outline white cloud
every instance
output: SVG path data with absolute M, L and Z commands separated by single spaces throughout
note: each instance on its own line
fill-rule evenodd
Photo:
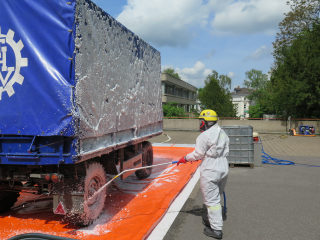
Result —
M 213 72 L 212 71 L 211 69 L 205 69 L 205 71 L 203 73 L 204 76 L 206 77 Z
M 249 4 L 245 6 L 241 11 L 243 12 L 248 11 L 252 11 L 257 9 L 258 8 L 254 5 Z
M 255 61 L 266 57 L 270 57 L 273 49 L 271 48 L 273 47 L 268 47 L 264 45 L 263 45 L 252 54 L 246 57 L 245 57 L 244 61 L 254 60 Z
M 163 65 L 165 66 L 161 66 L 161 71 L 162 73 L 165 69 L 169 68 L 173 68 L 173 66 L 171 65 Z
M 260 33 L 269 34 L 273 34 L 278 31 L 278 23 L 284 18 L 283 13 L 288 12 L 289 8 L 286 4 L 286 0 L 240 0 L 236 1 L 232 0 L 154 0 L 127 0 L 127 4 L 117 18 L 118 20 L 144 40 L 156 46 L 170 46 L 175 47 L 179 46 L 186 47 L 199 32 L 199 28 L 217 35 L 231 34 L 235 35 Z M 210 58 L 214 53 L 209 52 L 205 58 Z
M 228 5 L 228 6 L 221 11 L 217 12 L 216 13 L 214 18 L 211 22 L 211 26 L 213 27 L 213 33 L 218 35 L 231 34 L 237 35 L 242 34 L 251 34 L 256 33 L 273 34 L 278 31 L 278 24 L 284 17 L 283 13 L 289 11 L 290 9 L 288 5 L 286 5 L 286 0 L 246 0 L 240 0 Z
M 206 69 L 204 64 L 200 61 L 199 61 L 195 63 L 195 65 L 191 68 L 185 68 L 181 69 L 179 68 L 175 68 L 175 72 L 177 72 L 181 78 L 183 80 L 198 88 L 203 87 L 204 85 L 204 81 L 208 74 L 209 74 L 213 71 L 210 69 Z
M 233 78 L 236 74 L 235 73 L 230 71 L 227 75 L 228 76 L 231 78 Z
M 195 75 L 199 73 L 200 72 L 204 71 L 205 67 L 205 66 L 202 62 L 198 61 L 194 66 L 193 68 L 183 68 L 181 71 L 182 74 L 193 75 Z M 180 69 L 179 70 L 180 72 Z
M 212 73 L 212 70 L 210 69 L 206 69 L 204 64 L 200 61 L 199 61 L 195 63 L 195 65 L 191 68 L 184 68 L 182 69 L 178 68 L 174 68 L 175 72 L 178 73 L 182 80 L 187 82 L 199 88 L 204 86 L 204 81 L 207 76 Z M 171 65 L 164 65 L 166 66 L 161 66 L 161 71 L 162 71 L 167 68 L 173 68 L 173 66 Z
M 208 4 L 203 4 L 203 0 L 151 0 L 128 0 L 127 4 L 124 9 L 116 19 L 119 21 L 146 41 L 150 42 L 158 46 L 186 46 L 192 39 L 195 35 L 196 31 L 191 29 L 193 27 L 197 28 L 206 26 L 209 12 L 206 6 Z
M 212 74 L 212 69 L 209 69 L 205 68 L 205 64 L 200 61 L 199 61 L 195 63 L 193 67 L 189 68 L 181 68 L 183 69 L 178 68 L 174 68 L 174 69 L 176 73 L 178 73 L 182 80 L 185 81 L 198 88 L 204 87 L 204 81 L 209 74 Z M 231 78 L 238 76 L 238 75 L 233 72 L 230 71 L 227 75 Z M 161 70 L 163 71 L 165 69 L 169 67 L 173 68 L 172 66 L 161 66 Z

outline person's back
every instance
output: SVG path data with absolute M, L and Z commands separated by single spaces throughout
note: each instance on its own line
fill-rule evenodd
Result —
M 219 126 L 217 122 L 218 119 L 216 113 L 212 110 L 204 110 L 200 115 L 200 128 L 202 132 L 197 138 L 195 150 L 179 160 L 179 163 L 184 163 L 188 161 L 198 160 L 203 159 L 200 168 L 200 182 L 205 204 L 207 208 L 208 219 L 203 218 L 203 222 L 206 227 L 204 230 L 204 234 L 208 236 L 220 239 L 222 238 L 222 228 L 223 224 L 222 215 L 222 211 L 220 201 L 220 196 L 223 192 L 227 181 L 228 173 L 228 162 L 226 157 L 229 152 L 229 139 L 226 133 Z
M 227 135 L 224 131 L 224 130 L 220 128 L 220 127 L 217 122 L 216 124 L 211 127 L 207 130 L 200 134 L 199 137 L 204 138 L 207 145 L 206 157 L 224 159 L 226 160 L 226 156 L 228 155 L 229 149 L 229 139 Z

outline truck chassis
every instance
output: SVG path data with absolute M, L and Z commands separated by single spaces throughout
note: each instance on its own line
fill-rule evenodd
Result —
M 14 205 L 20 195 L 20 191 L 41 195 L 49 195 L 53 196 L 53 211 L 57 214 L 63 214 L 74 223 L 78 225 L 85 226 L 91 224 L 95 219 L 99 217 L 104 205 L 107 188 L 92 200 L 88 202 L 86 200 L 91 197 L 94 193 L 108 181 L 110 175 L 116 175 L 125 170 L 137 167 L 153 165 L 153 152 L 151 143 L 147 141 L 141 141 L 129 142 L 124 145 L 116 146 L 110 148 L 108 153 L 82 161 L 75 161 L 71 164 L 66 164 L 64 157 L 68 157 L 72 154 L 65 152 L 55 153 L 59 144 L 59 149 L 70 150 L 70 146 L 63 146 L 71 143 L 70 139 L 60 142 L 47 143 L 46 145 L 37 144 L 43 140 L 36 140 L 30 137 L 2 136 L 0 139 L 2 149 L 1 158 L 11 162 L 17 161 L 20 165 L 10 164 L 2 164 L 0 168 L 0 213 L 7 211 Z M 20 161 L 41 161 L 42 156 L 47 159 L 50 154 L 52 158 L 61 157 L 58 164 L 36 165 L 22 165 Z M 26 139 L 33 139 L 29 148 L 24 155 L 20 152 L 19 154 L 10 152 L 9 149 L 15 149 L 17 144 L 21 146 Z M 143 179 L 149 177 L 152 171 L 151 167 L 134 172 L 138 179 Z M 121 180 L 132 174 L 131 173 L 121 176 Z M 4 148 L 8 148 L 8 152 L 3 152 Z M 18 139 L 21 143 L 16 143 Z

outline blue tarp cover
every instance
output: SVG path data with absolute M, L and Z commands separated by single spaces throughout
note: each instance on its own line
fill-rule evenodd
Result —
M 61 135 L 68 136 L 73 135 L 71 114 L 72 104 L 72 86 L 74 86 L 74 68 L 73 64 L 74 40 L 73 32 L 75 31 L 75 0 L 13 0 L 1 0 L 0 5 L 0 101 L 0 126 L 1 134 L 35 135 L 44 136 Z

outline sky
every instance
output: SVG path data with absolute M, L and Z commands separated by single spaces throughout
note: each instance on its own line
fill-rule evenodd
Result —
M 232 80 L 232 89 L 237 86 L 244 87 L 245 72 L 253 69 L 260 70 L 267 74 L 273 62 L 272 49 L 272 44 L 279 29 L 278 25 L 284 17 L 284 13 L 290 11 L 290 7 L 286 4 L 287 0 L 92 0 L 101 8 L 133 32 L 155 48 L 161 53 L 161 70 L 171 67 L 180 75 L 181 79 L 199 88 L 205 87 L 204 79 L 214 70 L 221 74 L 228 75 Z

